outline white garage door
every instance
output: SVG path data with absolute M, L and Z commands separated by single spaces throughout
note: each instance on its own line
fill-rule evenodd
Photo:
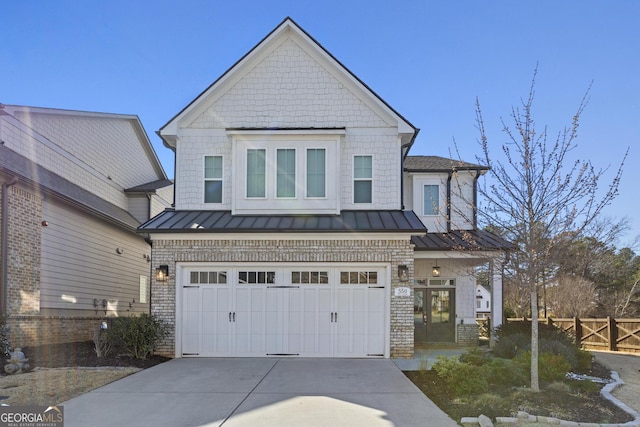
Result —
M 237 267 L 229 268 L 202 265 L 183 268 L 178 289 L 181 302 L 179 352 L 182 356 L 291 356 L 314 357 L 384 357 L 387 334 L 387 292 L 385 268 L 324 266 L 312 267 L 291 266 L 286 268 L 252 267 Z

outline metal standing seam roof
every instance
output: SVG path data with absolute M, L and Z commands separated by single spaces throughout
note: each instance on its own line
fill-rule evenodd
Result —
M 415 246 L 415 251 L 437 251 L 460 250 L 516 250 L 517 246 L 490 232 L 482 230 L 455 230 L 444 233 L 428 233 L 418 236 L 412 236 L 411 241 Z
M 218 233 L 227 232 L 234 233 L 257 232 L 393 232 L 426 233 L 426 228 L 413 211 L 389 210 L 343 211 L 338 215 L 232 215 L 230 211 L 206 211 L 166 210 L 137 228 L 139 232 L 195 232 Z

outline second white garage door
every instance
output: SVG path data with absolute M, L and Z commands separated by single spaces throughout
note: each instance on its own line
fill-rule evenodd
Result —
M 309 267 L 294 266 L 274 268 L 261 266 L 228 268 L 209 265 L 185 266 L 180 269 L 178 288 L 181 311 L 179 355 L 204 357 L 223 356 L 378 357 L 384 357 L 387 337 L 387 301 L 386 268 L 325 266 Z

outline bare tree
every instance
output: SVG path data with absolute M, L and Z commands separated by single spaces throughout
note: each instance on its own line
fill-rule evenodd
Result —
M 548 270 L 549 262 L 561 235 L 564 240 L 580 236 L 583 230 L 597 218 L 605 207 L 617 196 L 625 156 L 607 190 L 601 196 L 599 183 L 606 170 L 595 169 L 589 161 L 571 160 L 570 153 L 576 146 L 580 118 L 588 101 L 588 89 L 570 123 L 554 137 L 550 136 L 547 127 L 537 130 L 533 115 L 533 104 L 535 92 L 536 67 L 527 99 L 521 99 L 521 106 L 512 108 L 510 116 L 512 125 L 501 119 L 502 130 L 506 136 L 506 141 L 500 145 L 503 160 L 493 156 L 480 106 L 480 101 L 476 100 L 476 120 L 483 154 L 477 160 L 491 167 L 489 178 L 479 190 L 486 203 L 478 211 L 485 221 L 504 231 L 503 235 L 519 246 L 519 264 L 511 266 L 530 293 L 532 324 L 531 387 L 533 391 L 539 391 L 538 367 L 538 287 L 550 276 Z
M 552 314 L 557 317 L 584 317 L 591 316 L 594 312 L 596 308 L 596 285 L 592 282 L 580 276 L 574 276 L 567 275 L 557 277 L 556 282 L 548 286 L 548 307 Z

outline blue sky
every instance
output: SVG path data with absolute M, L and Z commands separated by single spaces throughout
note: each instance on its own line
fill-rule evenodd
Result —
M 640 181 L 640 51 L 640 1 L 545 0 L 529 1 L 386 0 L 246 1 L 165 0 L 56 1 L 5 2 L 0 9 L 4 35 L 0 48 L 0 103 L 139 115 L 169 176 L 173 177 L 173 156 L 154 133 L 281 22 L 288 15 L 387 102 L 421 130 L 411 154 L 451 155 L 454 137 L 464 160 L 473 162 L 480 153 L 475 125 L 475 100 L 478 96 L 494 148 L 505 141 L 499 122 L 527 94 L 535 66 L 539 65 L 534 116 L 539 127 L 547 124 L 552 135 L 569 123 L 583 95 L 593 81 L 589 103 L 582 117 L 576 158 L 592 161 L 597 168 L 610 168 L 604 179 L 612 177 L 625 152 L 630 147 L 619 196 L 606 212 L 610 217 L 629 217 L 633 226 L 623 245 L 640 233 L 639 202 L 635 185 Z

